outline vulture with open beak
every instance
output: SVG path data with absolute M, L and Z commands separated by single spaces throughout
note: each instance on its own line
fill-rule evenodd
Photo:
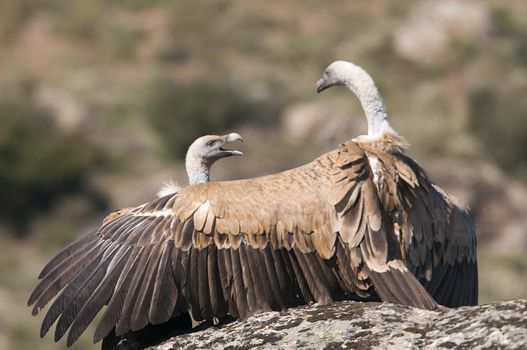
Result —
M 185 162 L 185 166 L 188 178 L 189 185 L 210 182 L 210 168 L 217 160 L 233 156 L 240 156 L 244 154 L 237 150 L 228 149 L 223 147 L 227 144 L 237 141 L 243 142 L 243 138 L 238 133 L 231 133 L 223 136 L 213 135 L 209 135 L 203 136 L 195 140 L 189 147 L 186 154 Z M 164 184 L 157 194 L 159 198 L 179 192 L 182 188 L 170 180 Z
M 210 167 L 218 160 L 224 158 L 244 155 L 241 151 L 225 148 L 227 144 L 238 141 L 243 142 L 243 138 L 237 133 L 231 133 L 224 135 L 206 135 L 198 138 L 188 148 L 185 159 L 185 167 L 188 178 L 189 185 L 210 182 Z M 192 329 L 192 322 L 188 313 L 184 312 L 169 321 L 158 325 L 149 325 L 144 328 L 128 332 L 119 336 L 112 332 L 103 339 L 102 349 L 112 349 L 123 339 L 132 344 L 143 346 L 152 345 L 171 336 Z M 30 301 L 39 294 L 40 302 L 46 303 L 58 292 L 48 288 L 51 282 L 60 283 L 50 274 L 46 282 L 42 281 L 32 294 Z M 182 188 L 170 180 L 164 184 L 157 194 L 159 198 L 179 192 Z M 132 207 L 117 209 L 105 217 L 103 223 L 111 221 L 137 208 Z M 60 275 L 68 272 L 67 265 L 56 273 Z M 52 293 L 46 296 L 42 295 L 45 288 Z M 97 232 L 90 232 L 91 236 Z M 59 254 L 56 258 L 62 259 Z
M 133 209 L 122 215 L 103 221 L 96 233 L 80 238 L 62 251 L 45 267 L 40 276 L 42 280 L 29 300 L 35 315 L 54 296 L 60 292 L 45 316 L 41 330 L 42 337 L 58 319 L 54 340 L 59 340 L 69 329 L 67 345 L 74 343 L 99 311 L 103 312 L 94 335 L 95 342 L 113 333 L 118 336 L 152 325 L 161 324 L 189 310 L 197 321 L 228 315 L 242 319 L 261 311 L 278 310 L 308 302 L 329 303 L 336 299 L 349 297 L 366 299 L 377 295 L 384 300 L 429 309 L 437 308 L 437 304 L 423 285 L 443 304 L 452 306 L 475 303 L 475 241 L 469 213 L 430 182 L 423 170 L 402 152 L 407 143 L 390 128 L 379 93 L 370 77 L 361 70 L 332 70 L 330 65 L 318 86 L 319 91 L 332 85 L 350 83 L 365 109 L 371 134 L 348 142 L 300 167 L 272 175 L 242 180 L 196 184 Z

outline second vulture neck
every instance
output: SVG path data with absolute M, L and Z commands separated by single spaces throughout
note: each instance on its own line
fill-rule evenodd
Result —
M 194 157 L 187 155 L 185 164 L 189 180 L 189 185 L 193 185 L 198 184 L 205 183 L 209 182 L 210 178 L 210 165 L 206 164 L 203 159 Z
M 352 66 L 347 75 L 343 80 L 344 85 L 348 87 L 358 98 L 366 115 L 368 126 L 368 136 L 375 136 L 383 130 L 387 128 L 391 131 L 391 128 L 383 102 L 382 98 L 373 80 L 368 73 L 358 66 Z

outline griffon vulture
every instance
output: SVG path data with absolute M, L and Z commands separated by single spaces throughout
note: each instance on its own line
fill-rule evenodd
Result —
M 350 62 L 336 61 L 327 67 L 317 85 L 317 93 L 335 85 L 344 85 L 358 97 L 366 116 L 368 127 L 368 133 L 355 138 L 354 142 L 366 153 L 382 208 L 389 221 L 392 238 L 406 265 L 416 276 L 439 304 L 451 307 L 477 304 L 478 294 L 478 281 L 475 228 L 472 216 L 468 208 L 429 180 L 425 172 L 411 159 L 402 153 L 408 146 L 406 141 L 395 132 L 390 125 L 382 99 L 371 77 L 360 67 Z M 383 288 L 378 288 L 374 275 L 373 282 L 379 294 L 383 298 Z
M 368 298 L 377 294 L 385 301 L 432 309 L 438 306 L 412 272 L 421 280 L 430 278 L 428 287 L 434 295 L 446 295 L 444 303 L 459 304 L 471 303 L 474 259 L 474 236 L 461 225 L 470 222 L 470 214 L 453 205 L 451 200 L 431 183 L 422 169 L 402 153 L 406 142 L 387 128 L 383 128 L 383 136 L 366 142 L 349 141 L 303 166 L 272 175 L 242 180 L 206 183 L 187 187 L 172 195 L 157 199 L 114 219 L 103 221 L 96 234 L 81 238 L 66 248 L 43 269 L 41 284 L 54 285 L 51 296 L 63 290 L 46 313 L 41 330 L 43 336 L 57 320 L 55 339 L 59 340 L 69 329 L 67 345 L 75 341 L 100 310 L 105 310 L 94 334 L 94 341 L 99 341 L 112 332 L 119 336 L 152 324 L 161 324 L 182 313 L 190 311 L 196 321 L 229 315 L 243 319 L 260 311 L 277 310 L 308 302 L 328 303 L 342 297 Z M 369 101 L 377 102 L 377 109 L 383 105 L 372 80 L 362 76 L 346 78 L 370 92 L 366 97 L 357 91 L 370 120 L 375 111 L 369 108 Z M 35 292 L 30 301 L 36 314 L 51 297 L 41 300 L 41 292 Z M 319 89 L 340 82 L 335 76 L 333 81 L 321 81 Z M 65 259 L 70 273 L 63 273 L 65 267 L 60 264 Z M 468 218 L 457 220 L 457 213 Z
M 189 185 L 209 182 L 211 166 L 218 160 L 224 158 L 243 155 L 243 153 L 237 150 L 227 149 L 222 146 L 237 141 L 243 141 L 242 137 L 236 133 L 231 133 L 223 136 L 213 135 L 209 135 L 203 136 L 195 140 L 188 148 L 185 159 L 185 166 L 188 178 Z M 152 345 L 148 343 L 172 335 L 174 331 L 189 330 L 192 324 L 190 318 L 187 313 L 183 313 L 178 317 L 173 319 L 169 322 L 153 327 L 151 325 L 136 332 L 127 332 L 126 339 L 136 342 L 142 345 Z M 50 282 L 55 283 L 62 283 L 55 279 L 64 273 L 68 273 L 68 266 L 65 266 L 55 272 L 55 277 L 51 271 L 48 276 L 35 289 L 29 301 L 31 301 L 38 296 L 40 303 L 47 303 L 59 291 L 54 288 L 62 288 L 59 284 L 50 289 Z M 179 192 L 182 188 L 170 180 L 164 184 L 157 194 L 159 198 Z M 113 349 L 123 337 L 118 337 L 113 332 L 104 338 L 102 348 L 105 349 Z M 131 207 L 116 210 L 111 213 L 104 219 L 103 223 L 111 221 L 118 217 L 130 212 L 137 208 Z M 59 254 L 56 258 L 66 261 L 68 260 Z M 48 292 L 47 296 L 43 293 Z M 92 235 L 97 232 L 91 232 Z

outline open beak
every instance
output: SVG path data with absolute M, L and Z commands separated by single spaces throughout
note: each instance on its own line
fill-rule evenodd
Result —
M 219 148 L 220 156 L 224 157 L 235 156 L 240 156 L 244 154 L 241 151 L 224 148 L 223 146 L 229 143 L 235 142 L 238 141 L 243 142 L 243 138 L 237 133 L 231 133 L 227 134 L 222 136 L 222 137 L 224 141 L 223 145 Z
M 317 93 L 319 93 L 328 88 L 332 85 L 322 77 L 321 79 L 317 81 L 316 85 L 316 89 Z

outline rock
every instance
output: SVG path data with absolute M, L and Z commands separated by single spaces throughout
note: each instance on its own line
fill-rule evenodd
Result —
M 428 311 L 401 305 L 345 301 L 327 305 L 314 304 L 290 309 L 285 312 L 269 312 L 256 315 L 245 321 L 239 321 L 217 328 L 213 327 L 196 333 L 179 336 L 159 345 L 149 348 L 153 350 L 188 349 L 248 349 L 252 348 L 267 349 L 352 349 L 486 349 L 506 348 L 511 349 L 527 349 L 527 299 L 511 301 L 505 301 L 472 307 L 465 307 L 454 309 L 443 308 L 438 311 Z

